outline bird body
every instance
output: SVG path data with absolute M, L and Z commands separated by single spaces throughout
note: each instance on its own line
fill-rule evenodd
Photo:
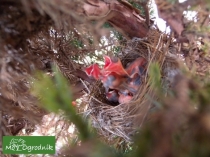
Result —
M 103 76 L 103 78 L 101 80 L 106 90 L 107 89 L 115 89 L 120 90 L 120 88 L 124 88 L 123 89 L 127 87 L 126 85 L 125 87 L 126 81 L 127 78 L 125 76 L 121 76 L 114 72 L 112 72 L 107 76 Z

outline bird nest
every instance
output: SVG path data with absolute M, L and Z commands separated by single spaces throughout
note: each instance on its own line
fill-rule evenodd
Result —
M 138 129 L 143 125 L 147 118 L 150 110 L 153 106 L 155 95 L 152 89 L 148 80 L 148 69 L 152 62 L 157 62 L 161 68 L 162 82 L 163 88 L 170 88 L 172 75 L 177 72 L 178 66 L 176 59 L 177 58 L 170 53 L 177 53 L 175 52 L 170 52 L 171 47 L 171 43 L 167 43 L 164 41 L 170 41 L 168 37 L 157 30 L 151 30 L 147 38 L 143 39 L 136 38 L 127 42 L 127 44 L 122 51 L 121 56 L 117 56 L 121 59 L 123 66 L 133 61 L 139 57 L 144 57 L 147 61 L 147 67 L 146 74 L 142 78 L 142 82 L 138 90 L 137 94 L 133 96 L 132 100 L 128 103 L 124 103 L 115 105 L 107 100 L 105 96 L 105 90 L 101 82 L 99 81 L 92 85 L 91 91 L 89 97 L 89 106 L 88 110 L 93 126 L 97 129 L 98 133 L 107 139 L 112 140 L 117 137 L 122 137 L 125 141 L 129 142 Z

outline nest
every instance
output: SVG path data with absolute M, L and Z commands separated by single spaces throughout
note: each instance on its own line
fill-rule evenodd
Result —
M 120 104 L 116 106 L 106 100 L 102 83 L 96 82 L 91 90 L 91 95 L 89 103 L 90 117 L 94 127 L 98 130 L 98 133 L 107 139 L 112 140 L 117 137 L 122 137 L 126 142 L 132 141 L 131 139 L 138 129 L 143 125 L 147 118 L 150 110 L 153 106 L 152 102 L 155 97 L 155 95 L 150 86 L 148 79 L 148 68 L 145 74 L 142 79 L 142 83 L 137 92 L 129 103 Z M 133 61 L 139 57 L 143 57 L 147 59 L 148 63 L 147 68 L 152 62 L 156 62 L 160 65 L 162 74 L 162 83 L 164 88 L 168 89 L 172 83 L 171 79 L 173 75 L 178 72 L 178 65 L 175 57 L 168 54 L 171 54 L 170 49 L 171 45 L 164 41 L 171 41 L 164 38 L 169 38 L 155 29 L 153 29 L 148 36 L 148 38 L 142 39 L 135 38 L 135 39 L 128 41 L 125 47 L 122 52 L 122 56 L 118 56 L 121 60 L 124 66 L 128 63 Z

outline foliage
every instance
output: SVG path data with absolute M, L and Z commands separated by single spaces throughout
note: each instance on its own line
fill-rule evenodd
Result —
M 152 87 L 152 88 L 156 90 L 156 91 L 161 93 L 161 76 L 160 69 L 158 65 L 158 63 L 152 63 L 149 68 L 150 68 L 149 71 L 149 80 Z
M 75 109 L 71 102 L 72 102 L 70 87 L 69 86 L 66 79 L 57 71 L 55 71 L 55 74 L 53 79 L 48 75 L 41 73 L 40 72 L 36 74 L 37 79 L 33 81 L 32 93 L 39 98 L 40 98 L 40 102 L 44 105 L 42 107 L 46 108 L 48 111 L 58 113 L 60 109 L 64 112 L 67 118 L 76 125 L 77 128 L 80 133 L 80 137 L 83 141 L 84 140 L 91 138 L 92 134 L 88 128 L 87 122 L 78 115 L 77 114 Z

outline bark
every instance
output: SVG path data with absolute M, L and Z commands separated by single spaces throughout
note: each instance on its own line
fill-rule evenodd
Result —
M 109 22 L 112 25 L 120 32 L 124 35 L 130 38 L 134 37 L 138 37 L 141 38 L 146 37 L 149 30 L 149 26 L 147 24 L 145 19 L 139 15 L 139 11 L 131 6 L 129 3 L 122 1 L 120 2 L 115 0 L 108 2 L 106 2 L 98 0 L 87 0 L 82 7 L 81 13 L 82 13 L 87 16 L 88 19 L 93 20 L 100 20 L 101 24 L 105 22 Z

